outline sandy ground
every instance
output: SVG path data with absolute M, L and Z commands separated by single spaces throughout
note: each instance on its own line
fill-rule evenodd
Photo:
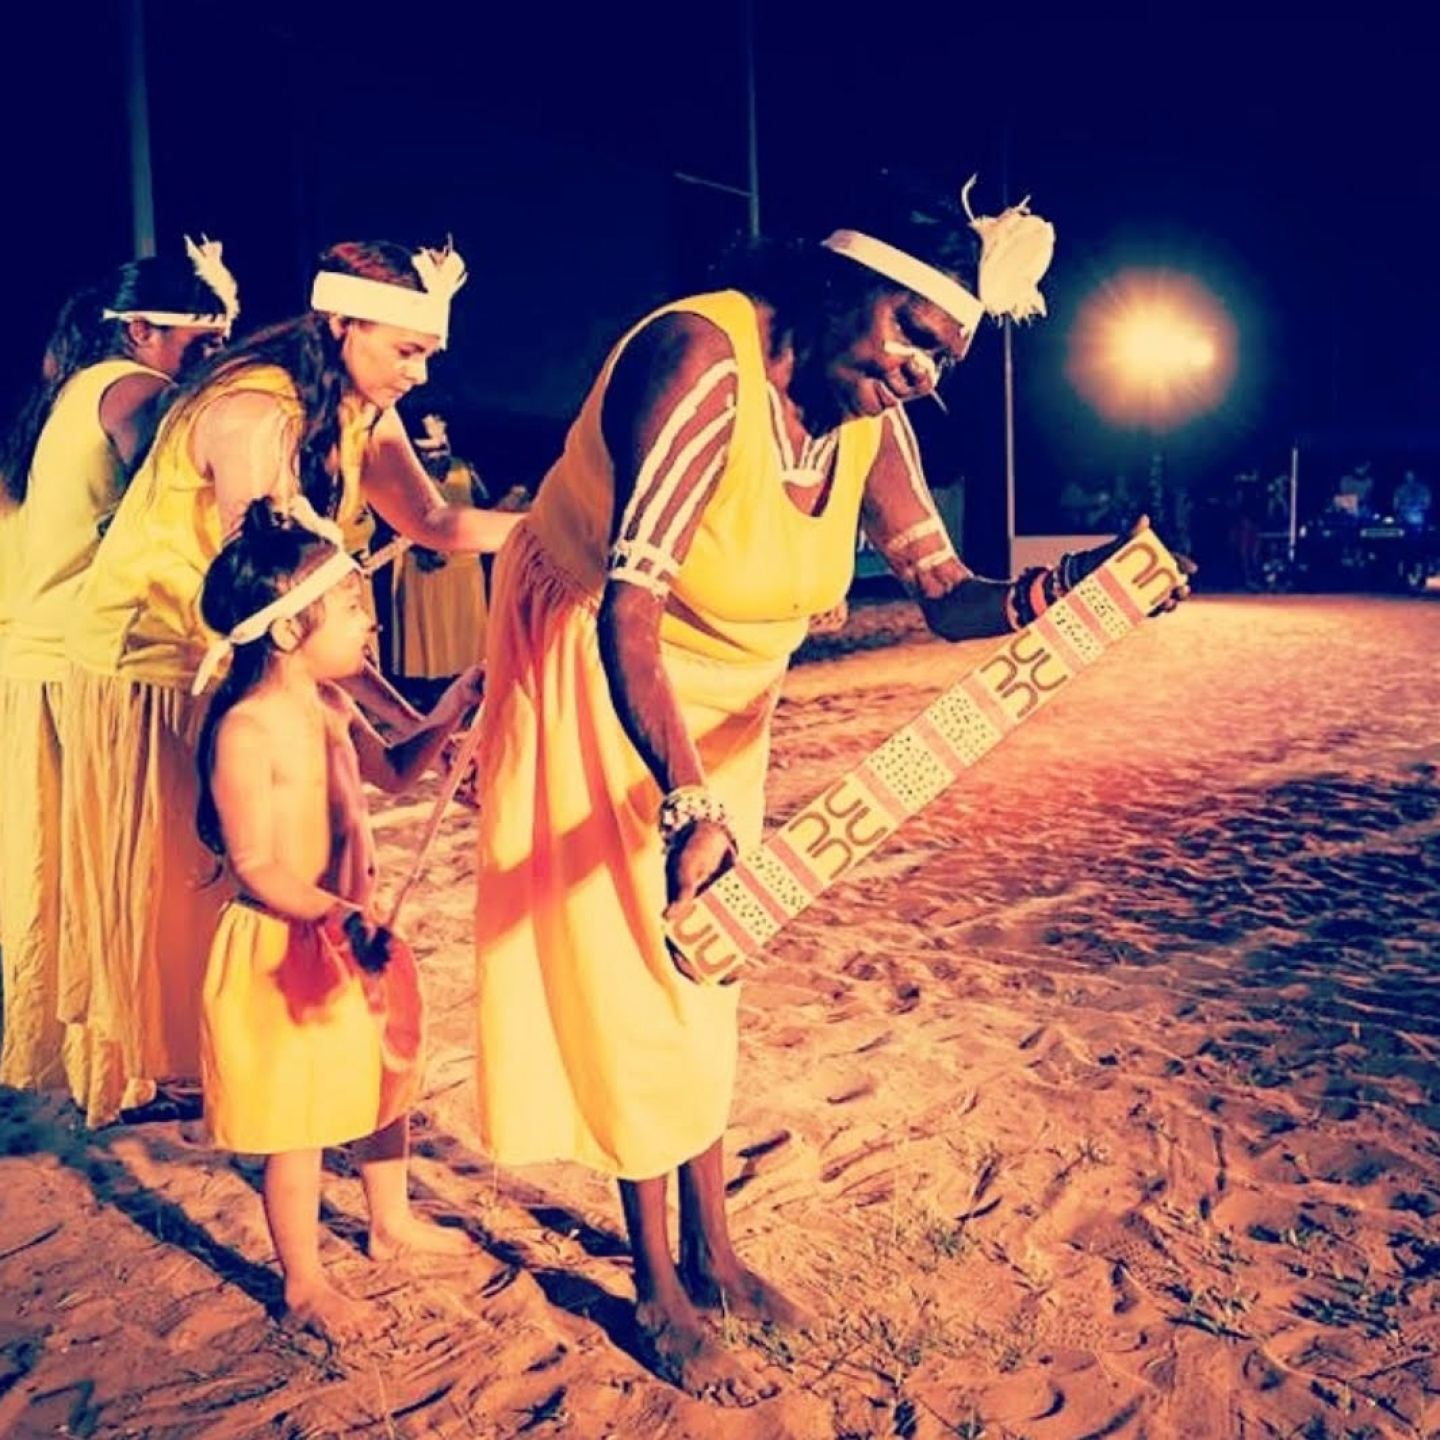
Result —
M 471 873 L 468 814 L 454 812 L 407 927 L 424 963 L 432 1011 L 430 1092 L 417 1120 L 414 1190 L 423 1211 L 467 1228 L 482 1245 L 474 1261 L 378 1266 L 364 1258 L 360 1187 L 343 1154 L 331 1157 L 323 1218 L 327 1259 L 343 1283 L 383 1301 L 395 1324 L 385 1339 L 337 1353 L 266 1318 L 277 1291 L 251 1163 L 216 1157 L 194 1121 L 83 1133 L 56 1103 L 0 1095 L 0 1433 L 15 1435 L 764 1437 L 1348 1437 L 1440 1435 L 1440 602 L 1424 600 L 1200 599 L 1128 640 L 792 927 L 748 978 L 728 1175 L 741 1251 L 818 1314 L 811 1332 L 791 1337 L 729 1326 L 732 1344 L 773 1395 L 750 1408 L 724 1409 L 680 1395 L 637 1363 L 628 1326 L 630 1270 L 611 1189 L 570 1167 L 497 1174 L 473 1147 Z M 945 648 L 908 631 L 901 642 L 797 667 L 778 716 L 770 813 L 782 817 L 969 667 L 984 647 Z M 390 873 L 402 872 L 434 784 L 378 815 Z M 907 629 L 884 608 L 855 616 L 847 643 Z

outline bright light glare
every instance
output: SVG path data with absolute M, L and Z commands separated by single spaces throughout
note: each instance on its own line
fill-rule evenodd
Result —
M 1195 280 L 1167 272 L 1126 271 L 1084 303 L 1072 333 L 1067 371 L 1079 390 L 1110 421 L 1167 429 L 1213 407 L 1222 396 L 1234 370 L 1234 327 L 1218 302 Z
M 1195 332 L 1187 318 L 1168 310 L 1137 310 L 1119 317 L 1113 325 L 1110 341 L 1114 348 L 1116 364 L 1138 381 L 1167 383 L 1208 366 L 1214 355 L 1213 343 L 1206 336 Z

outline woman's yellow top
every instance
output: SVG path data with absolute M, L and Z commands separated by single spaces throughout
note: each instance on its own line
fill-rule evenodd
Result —
M 72 376 L 59 391 L 39 435 L 30 466 L 25 500 L 14 514 L 3 545 L 8 635 L 4 660 L 5 673 L 18 678 L 51 680 L 63 678 L 65 666 L 64 635 L 105 526 L 124 493 L 126 468 L 100 421 L 100 403 L 111 385 L 132 374 L 167 376 L 126 357 L 90 365 Z
M 19 543 L 20 519 L 20 507 L 13 504 L 6 495 L 0 494 L 0 667 L 4 664 L 13 605 L 13 595 L 18 586 L 21 547 Z
M 305 416 L 291 376 L 280 367 L 257 365 L 226 376 L 173 408 L 163 423 L 147 459 L 134 477 L 98 549 L 65 637 L 68 659 L 94 673 L 171 686 L 188 685 L 212 637 L 201 618 L 199 604 L 205 573 L 224 542 L 213 482 L 195 464 L 191 448 L 192 432 L 205 407 L 222 396 L 246 390 L 275 396 L 294 415 L 297 431 Z M 342 486 L 336 518 L 343 528 L 353 524 L 362 507 L 361 468 L 375 409 L 348 397 L 342 406 L 339 454 L 332 460 Z M 277 471 L 293 464 L 293 456 L 277 456 Z
M 675 312 L 695 313 L 719 327 L 730 341 L 738 371 L 737 402 L 727 461 L 673 585 L 662 624 L 662 640 L 680 649 L 721 660 L 768 660 L 786 657 L 804 640 L 810 617 L 838 604 L 852 580 L 861 498 L 881 440 L 881 420 L 862 417 L 842 424 L 830 492 L 820 513 L 808 516 L 789 499 L 782 478 L 782 460 L 773 431 L 758 319 L 753 301 L 737 291 L 724 291 L 685 299 L 659 309 L 636 325 L 612 352 L 569 433 L 563 453 L 545 479 L 526 522 L 551 557 L 583 589 L 597 598 L 604 589 L 614 501 L 614 476 L 600 426 L 605 395 L 617 358 L 634 333 L 659 315 Z

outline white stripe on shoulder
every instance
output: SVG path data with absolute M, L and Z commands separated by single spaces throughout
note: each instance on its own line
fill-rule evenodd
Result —
M 685 499 L 664 536 L 656 536 L 658 541 L 671 545 L 675 544 L 684 532 L 691 518 L 728 458 L 727 450 L 722 447 Z
M 666 460 L 686 425 L 693 420 L 703 404 L 730 381 L 738 377 L 738 366 L 732 358 L 713 365 L 701 375 L 694 386 L 680 398 L 665 421 L 657 438 L 643 461 L 621 522 L 620 531 L 624 533 L 634 528 L 634 516 L 642 504 L 648 504 L 649 492 L 656 487 L 657 479 Z M 734 396 L 728 398 L 725 410 L 726 416 L 734 409 Z M 664 488 L 665 480 L 661 477 L 660 488 Z
M 642 504 L 632 502 L 627 508 L 619 538 L 641 540 L 651 544 L 661 544 L 672 523 L 663 533 L 660 529 L 666 508 L 673 502 L 698 458 L 734 421 L 734 398 L 727 397 L 725 408 L 689 440 L 671 463 L 660 472 L 651 497 Z M 729 451 L 723 443 L 720 453 L 722 460 Z

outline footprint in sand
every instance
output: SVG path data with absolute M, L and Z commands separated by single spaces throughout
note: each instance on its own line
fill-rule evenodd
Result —
M 772 1162 L 770 1158 L 789 1144 L 792 1137 L 789 1130 L 782 1129 L 764 1139 L 743 1147 L 736 1152 L 743 1161 L 742 1169 L 726 1186 L 727 1195 L 736 1195 L 759 1175 L 783 1162 L 778 1158 Z
M 1141 1298 L 1139 1292 L 1129 1278 L 1123 1261 L 1118 1261 L 1111 1267 L 1110 1280 L 1114 1295 L 1112 1310 L 1117 1315 L 1126 1314 L 1138 1304 Z
M 825 1097 L 827 1103 L 834 1105 L 848 1104 L 875 1093 L 876 1085 L 873 1079 L 867 1076 Z
M 897 986 L 892 1000 L 887 1008 L 893 1014 L 906 1014 L 914 1010 L 920 1003 L 922 992 L 919 985 L 907 982 Z

